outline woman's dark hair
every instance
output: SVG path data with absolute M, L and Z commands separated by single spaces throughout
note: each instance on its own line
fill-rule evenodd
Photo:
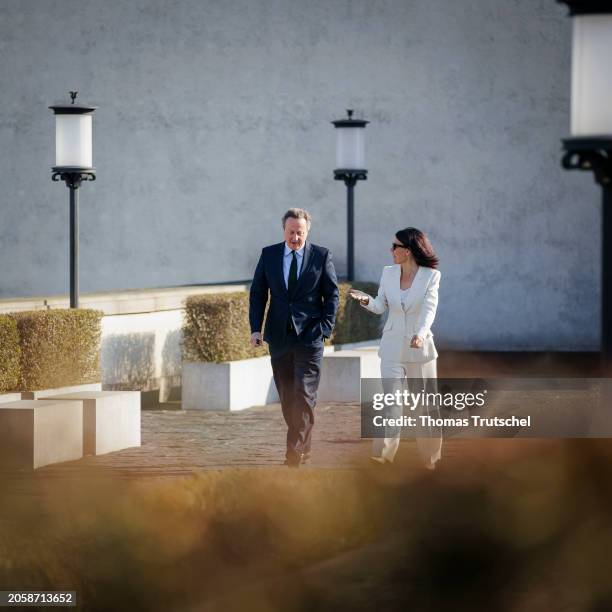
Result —
M 426 235 L 418 229 L 412 227 L 408 227 L 399 231 L 395 235 L 396 239 L 409 249 L 418 265 L 435 269 L 438 267 L 439 261 Z

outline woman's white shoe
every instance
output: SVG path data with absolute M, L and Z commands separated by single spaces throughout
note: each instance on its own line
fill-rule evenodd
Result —
M 370 461 L 377 464 L 383 465 L 387 463 L 392 463 L 383 457 L 375 456 L 370 456 Z

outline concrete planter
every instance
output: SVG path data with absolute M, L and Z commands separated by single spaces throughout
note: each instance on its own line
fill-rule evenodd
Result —
M 22 400 L 28 400 L 39 399 L 52 396 L 77 392 L 100 391 L 102 390 L 102 383 L 92 383 L 90 384 L 85 384 L 67 387 L 47 389 L 34 391 L 25 391 L 20 394 Z
M 380 345 L 381 338 L 351 343 L 343 344 L 338 344 L 334 345 L 335 351 L 346 350 L 351 350 L 374 349 L 377 351 Z
M 54 396 L 49 399 L 69 401 L 82 404 L 83 413 L 83 454 L 100 455 L 128 448 L 141 446 L 141 393 L 136 391 L 83 391 Z
M 274 383 L 272 369 L 269 356 L 222 363 L 182 362 L 182 409 L 236 411 L 254 406 L 279 402 L 278 394 Z M 324 402 L 360 402 L 360 379 L 364 377 L 379 377 L 379 360 L 376 346 L 354 351 L 334 351 L 334 347 L 325 347 L 318 400 Z
M 266 356 L 257 358 L 220 363 L 182 362 L 182 409 L 234 411 L 240 410 L 253 406 L 278 402 L 279 400 L 274 382 L 270 358 Z
M 83 455 L 83 407 L 81 402 L 54 400 L 20 400 L 0 404 L 0 468 L 34 469 L 54 463 L 79 459 Z

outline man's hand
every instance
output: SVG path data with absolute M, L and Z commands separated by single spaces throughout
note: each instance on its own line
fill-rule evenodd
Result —
M 260 332 L 255 332 L 251 334 L 250 343 L 252 347 L 257 347 L 262 345 L 263 343 L 262 337 Z
M 410 344 L 411 348 L 422 348 L 423 344 L 423 340 L 420 336 L 416 335 L 414 335 L 411 340 Z

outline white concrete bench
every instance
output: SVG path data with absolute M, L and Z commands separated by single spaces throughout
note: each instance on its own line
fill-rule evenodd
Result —
M 33 469 L 54 463 L 79 459 L 83 456 L 83 407 L 81 402 L 54 400 L 20 400 L 11 402 L 0 403 L 0 467 Z
M 141 446 L 141 395 L 139 391 L 82 391 L 53 396 L 53 400 L 71 401 L 82 405 L 82 422 L 83 454 L 99 455 L 128 448 Z
M 57 388 L 53 388 L 34 391 L 25 391 L 21 392 L 21 399 L 26 400 L 39 399 L 58 395 L 78 392 L 83 391 L 102 391 L 102 383 L 90 383 L 80 385 Z
M 16 392 L 14 393 L 8 393 L 0 394 L 0 403 L 12 402 L 17 401 L 21 399 L 21 394 L 20 392 Z

